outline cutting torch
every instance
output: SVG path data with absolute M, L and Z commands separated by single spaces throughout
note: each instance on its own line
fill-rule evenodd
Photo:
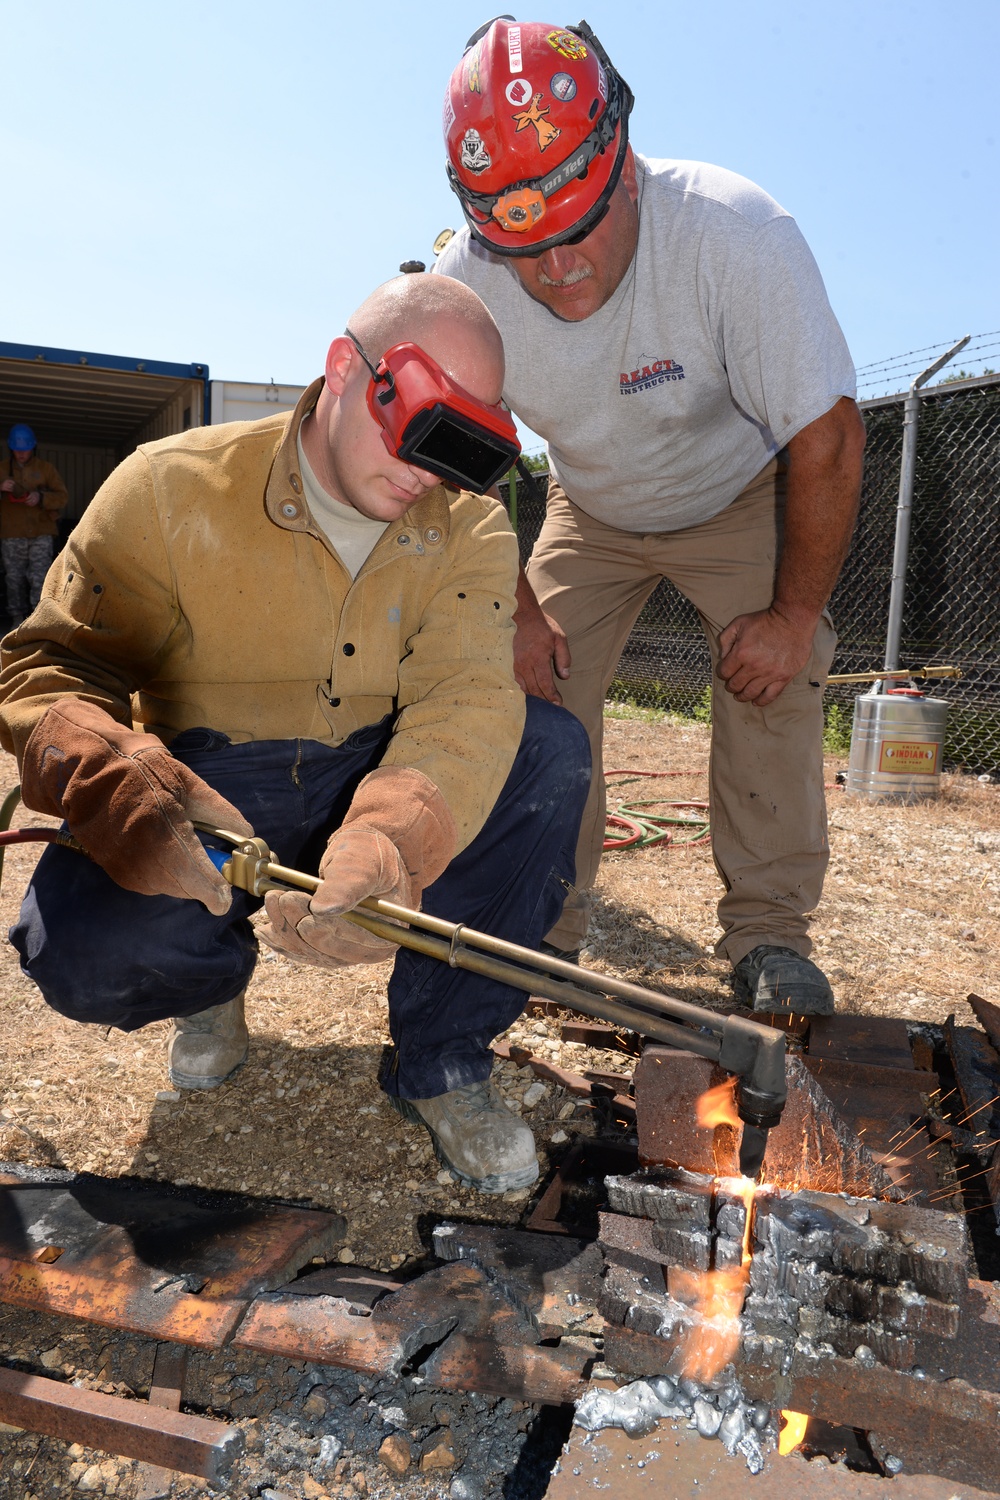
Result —
M 772 1027 L 737 1016 L 723 1016 L 674 997 L 561 960 L 423 912 L 372 896 L 342 917 L 375 935 L 458 968 L 476 973 L 664 1043 L 708 1058 L 736 1077 L 735 1106 L 743 1126 L 739 1155 L 740 1172 L 749 1178 L 760 1176 L 770 1128 L 778 1124 L 786 1100 L 785 1035 Z M 225 850 L 205 848 L 208 856 L 232 886 L 260 899 L 269 891 L 295 889 L 313 894 L 322 883 L 318 878 L 277 863 L 266 842 L 196 822 L 198 832 L 228 846 Z
M 735 1106 L 743 1126 L 738 1162 L 742 1175 L 757 1179 L 762 1167 L 770 1128 L 778 1124 L 786 1100 L 785 1039 L 781 1031 L 739 1016 L 723 1016 L 680 999 L 561 960 L 429 914 L 371 896 L 343 918 L 384 939 L 458 968 L 476 973 L 666 1044 L 710 1059 L 736 1078 Z M 317 877 L 278 864 L 266 842 L 196 822 L 197 832 L 227 848 L 205 847 L 206 855 L 232 886 L 260 899 L 270 890 L 302 890 L 312 895 L 322 883 Z M 87 853 L 66 829 L 35 828 L 6 831 L 20 793 L 16 787 L 0 805 L 0 874 L 6 844 L 40 841 Z

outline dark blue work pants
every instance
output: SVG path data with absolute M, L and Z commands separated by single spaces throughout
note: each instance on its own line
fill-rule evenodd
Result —
M 236 889 L 229 913 L 213 917 L 198 901 L 126 892 L 85 856 L 51 845 L 41 857 L 10 936 L 26 974 L 37 984 L 49 1006 L 71 1019 L 133 1031 L 157 1019 L 192 1014 L 232 999 L 245 988 L 256 964 L 257 944 L 248 916 L 263 903 Z M 558 918 L 574 872 L 574 850 L 590 777 L 589 743 L 581 725 L 568 711 L 529 697 L 525 731 L 509 778 L 482 831 L 423 894 L 422 910 L 533 948 Z M 329 834 L 341 823 L 359 781 L 380 762 L 393 728 L 388 719 L 358 731 L 337 748 L 302 739 L 236 744 L 208 728 L 186 731 L 172 742 L 171 752 L 238 808 L 285 865 L 315 873 Z M 389 1024 L 396 1052 L 382 1082 L 387 1092 L 410 1098 L 431 1097 L 488 1076 L 491 1064 L 490 1041 L 514 1021 L 527 1003 L 523 991 L 399 948 L 388 986 Z

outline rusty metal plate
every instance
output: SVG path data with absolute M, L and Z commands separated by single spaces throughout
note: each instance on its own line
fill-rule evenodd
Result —
M 576 1346 L 538 1347 L 524 1346 L 454 1333 L 430 1357 L 421 1367 L 421 1373 L 432 1387 L 495 1395 L 540 1404 L 565 1405 L 582 1396 L 594 1357 L 593 1351 Z
M 945 1027 L 945 1037 L 963 1107 L 956 1115 L 956 1124 L 972 1139 L 967 1142 L 975 1150 L 987 1150 L 997 1140 L 997 1129 L 1000 1124 L 1000 1058 L 986 1036 L 976 1028 L 956 1026 L 953 1017 L 949 1017 Z
M 783 1500 L 997 1500 L 996 1493 L 928 1475 L 901 1474 L 890 1480 L 816 1460 L 809 1462 L 796 1453 L 783 1457 L 770 1453 L 760 1474 L 751 1475 L 742 1456 L 730 1458 L 719 1441 L 704 1439 L 685 1427 L 662 1421 L 647 1437 L 630 1437 L 619 1429 L 605 1429 L 592 1436 L 575 1427 L 546 1493 L 546 1500 L 579 1500 L 604 1491 L 617 1500 L 645 1500 L 645 1496 L 673 1500 L 732 1500 L 735 1495 L 770 1500 L 777 1494 Z
M 710 1175 L 728 1175 L 733 1169 L 737 1147 L 736 1133 L 729 1127 L 720 1127 L 716 1130 L 700 1128 L 696 1120 L 696 1102 L 707 1090 L 725 1084 L 728 1076 L 716 1063 L 693 1053 L 660 1045 L 647 1045 L 635 1071 L 636 1104 L 640 1162 L 644 1165 L 675 1164 L 694 1172 Z
M 642 1039 L 634 1032 L 614 1027 L 607 1023 L 593 1021 L 583 1022 L 574 1020 L 564 1022 L 560 1030 L 560 1039 L 565 1042 L 577 1043 L 604 1050 L 620 1051 L 636 1057 L 640 1054 L 643 1046 Z
M 933 1379 L 880 1366 L 866 1367 L 853 1359 L 835 1356 L 819 1359 L 800 1351 L 787 1374 L 739 1359 L 735 1368 L 748 1397 L 766 1401 L 774 1408 L 788 1408 L 824 1418 L 827 1422 L 867 1430 L 876 1424 L 881 1441 L 904 1460 L 907 1473 L 929 1473 L 1000 1492 L 1000 1392 L 983 1389 L 951 1371 L 951 1378 Z M 608 1366 L 628 1378 L 652 1377 L 669 1370 L 674 1341 L 611 1326 L 605 1332 L 604 1359 Z M 982 1378 L 998 1383 L 997 1359 L 1000 1342 L 996 1325 L 969 1319 L 954 1344 L 955 1364 Z
M 207 1348 L 219 1347 L 232 1331 L 248 1301 L 258 1293 L 285 1284 L 315 1255 L 330 1253 L 343 1240 L 346 1224 L 340 1216 L 251 1200 L 234 1194 L 212 1194 L 126 1179 L 104 1179 L 85 1174 L 13 1169 L 0 1186 L 0 1302 L 83 1318 L 167 1341 Z
M 240 1430 L 207 1419 L 81 1389 L 64 1383 L 0 1368 L 0 1419 L 11 1425 L 117 1455 L 141 1460 L 206 1478 L 211 1484 L 224 1484 L 244 1444 Z
M 97 1273 L 0 1258 L 0 1302 L 24 1308 L 83 1319 L 98 1324 L 211 1351 L 222 1346 L 237 1325 L 247 1304 L 244 1299 L 216 1300 L 186 1293 L 169 1283 L 161 1288 L 162 1273 L 151 1279 L 149 1269 L 125 1261 L 98 1268 Z
M 894 1191 L 892 1182 L 852 1126 L 814 1077 L 822 1063 L 807 1069 L 798 1056 L 790 1055 L 786 1062 L 788 1100 L 779 1123 L 770 1131 L 763 1166 L 764 1180 L 789 1189 L 805 1186 L 828 1192 L 846 1191 L 858 1196 L 882 1197 Z M 688 1170 L 708 1175 L 738 1176 L 739 1131 L 728 1123 L 704 1128 L 697 1123 L 696 1104 L 705 1090 L 725 1083 L 726 1075 L 715 1064 L 692 1054 L 656 1045 L 648 1045 L 635 1072 L 640 1161 L 653 1166 L 678 1164 Z
M 444 1261 L 474 1266 L 505 1299 L 530 1322 L 540 1338 L 547 1340 L 566 1334 L 601 1334 L 604 1322 L 596 1312 L 604 1261 L 598 1244 L 567 1236 L 539 1234 L 506 1227 L 444 1223 L 434 1228 L 433 1250 Z
M 867 1370 L 855 1361 L 838 1358 L 813 1362 L 796 1355 L 787 1398 L 781 1404 L 797 1411 L 824 1416 L 829 1421 L 862 1428 L 876 1425 L 881 1440 L 904 1460 L 907 1471 L 934 1474 L 995 1490 L 1000 1489 L 1000 1394 L 979 1389 L 959 1378 L 938 1382 L 878 1366 Z M 745 1369 L 741 1374 L 745 1385 L 752 1385 Z
M 967 1000 L 978 1020 L 986 1032 L 994 1048 L 1000 1051 L 1000 1007 L 975 994 L 968 994 Z
M 446 1318 L 443 1326 L 421 1321 L 410 1330 L 373 1326 L 369 1317 L 351 1311 L 349 1305 L 328 1296 L 296 1298 L 275 1294 L 255 1300 L 232 1343 L 236 1346 L 289 1359 L 302 1359 L 362 1372 L 395 1375 L 420 1346 L 433 1340 L 435 1333 L 444 1338 L 450 1326 Z
M 430 1271 L 380 1300 L 369 1317 L 350 1311 L 350 1303 L 326 1296 L 300 1297 L 289 1291 L 262 1297 L 253 1304 L 233 1343 L 262 1353 L 322 1363 L 395 1378 L 411 1364 L 433 1386 L 558 1405 L 575 1399 L 581 1392 L 594 1355 L 592 1345 L 538 1348 L 539 1332 L 522 1312 L 513 1306 L 478 1267 L 462 1260 Z M 539 1306 L 548 1323 L 555 1321 Z
M 808 1054 L 801 1060 L 821 1080 L 825 1079 L 831 1083 L 842 1083 L 846 1086 L 856 1085 L 870 1089 L 879 1089 L 893 1094 L 918 1096 L 933 1093 L 939 1086 L 939 1075 L 931 1070 L 891 1068 L 868 1063 L 858 1063 Z
M 424 1348 L 438 1343 L 456 1328 L 479 1334 L 506 1318 L 516 1322 L 519 1339 L 531 1343 L 537 1336 L 492 1289 L 482 1272 L 468 1264 L 453 1264 L 433 1270 L 377 1302 L 370 1316 L 353 1312 L 351 1302 L 329 1296 L 303 1297 L 288 1291 L 258 1298 L 252 1305 L 233 1342 L 238 1347 L 357 1370 L 395 1375 Z
M 809 1030 L 808 1053 L 812 1057 L 912 1071 L 914 1064 L 905 1021 L 899 1018 L 846 1014 L 842 1013 L 830 1016 L 813 1017 Z
M 802 1059 L 834 1105 L 896 1185 L 923 1205 L 950 1209 L 954 1206 L 949 1199 L 941 1197 L 941 1182 L 936 1166 L 939 1150 L 923 1121 L 926 1111 L 922 1096 L 938 1087 L 938 1074 L 912 1070 L 895 1069 L 806 1056 Z

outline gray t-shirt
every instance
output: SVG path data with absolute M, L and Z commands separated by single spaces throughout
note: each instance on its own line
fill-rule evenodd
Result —
M 321 485 L 307 460 L 300 435 L 297 439 L 297 452 L 305 496 L 313 520 L 330 542 L 354 580 L 389 523 L 372 519 L 332 496 Z
M 509 260 L 486 251 L 463 229 L 448 245 L 434 268 L 471 286 L 490 308 L 503 336 L 507 363 L 504 397 L 517 416 L 546 439 L 552 471 L 572 500 L 591 516 L 617 528 L 643 533 L 676 530 L 706 520 L 724 509 L 794 435 L 856 389 L 853 363 L 811 253 L 793 219 L 755 184 L 722 168 L 695 162 L 647 160 L 636 156 L 640 217 L 638 247 L 629 271 L 606 305 L 581 323 L 561 320 L 523 291 Z

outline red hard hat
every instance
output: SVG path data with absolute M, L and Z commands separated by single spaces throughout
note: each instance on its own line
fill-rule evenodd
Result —
M 472 234 L 490 250 L 506 256 L 537 255 L 554 246 L 588 234 L 603 216 L 621 173 L 628 145 L 628 119 L 634 98 L 585 22 L 566 28 L 539 22 L 517 23 L 503 16 L 475 33 L 451 78 L 445 100 L 443 120 L 450 184 L 460 199 Z

